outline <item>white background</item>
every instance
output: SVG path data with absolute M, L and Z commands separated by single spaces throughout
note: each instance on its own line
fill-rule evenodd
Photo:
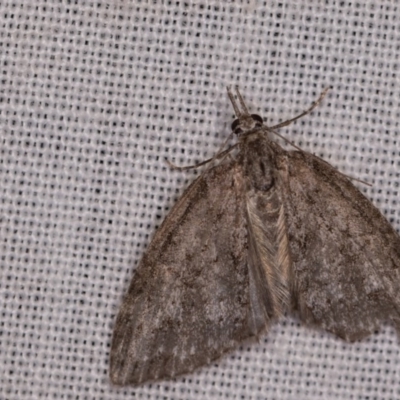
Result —
M 252 112 L 261 114 L 270 125 L 292 117 L 310 105 L 327 85 L 334 87 L 317 110 L 280 132 L 288 139 L 328 161 L 345 173 L 372 183 L 373 187 L 357 184 L 398 230 L 400 225 L 399 184 L 400 180 L 399 107 L 400 83 L 400 9 L 396 1 L 209 1 L 57 0 L 1 1 L 0 6 L 0 307 L 0 399 L 398 399 L 400 395 L 400 348 L 394 329 L 388 326 L 362 343 L 347 344 L 326 333 L 302 327 L 296 319 L 285 319 L 255 344 L 245 346 L 218 362 L 183 378 L 124 389 L 112 387 L 108 378 L 109 347 L 116 313 L 135 268 L 156 227 L 197 172 L 179 172 L 169 169 L 164 158 L 183 166 L 212 157 L 229 133 L 233 115 L 225 90 L 228 84 L 239 84 Z

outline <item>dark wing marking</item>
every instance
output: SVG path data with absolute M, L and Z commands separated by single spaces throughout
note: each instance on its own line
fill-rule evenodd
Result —
M 248 236 L 244 207 L 240 167 L 232 160 L 208 170 L 189 187 L 156 233 L 134 276 L 117 318 L 111 349 L 110 364 L 110 376 L 113 383 L 121 385 L 132 384 L 183 374 L 218 358 L 244 340 L 259 333 L 267 324 L 266 313 L 259 304 L 253 304 L 259 297 L 249 293 L 255 290 L 253 272 L 248 266 Z
M 400 331 L 400 237 L 382 215 L 353 185 L 350 181 L 325 162 L 309 154 L 294 151 L 281 153 L 279 157 L 280 171 L 287 183 L 284 196 L 290 246 L 294 276 L 293 297 L 301 318 L 305 322 L 317 325 L 349 341 L 358 340 L 377 330 L 382 321 L 392 320 Z

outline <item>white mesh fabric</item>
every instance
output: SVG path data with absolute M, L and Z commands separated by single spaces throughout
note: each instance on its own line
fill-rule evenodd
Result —
M 400 180 L 399 95 L 400 7 L 393 1 L 224 1 L 37 0 L 33 1 L 1 0 L 0 9 L 1 96 L 0 101 L 0 275 L 1 316 L 0 327 L 0 399 L 395 399 L 400 398 L 400 348 L 394 330 L 386 325 L 381 332 L 360 343 L 347 344 L 326 333 L 303 327 L 294 319 L 285 319 L 253 345 L 246 345 L 219 362 L 172 382 L 161 381 L 136 388 L 112 388 L 108 378 L 109 347 L 116 313 L 138 262 L 154 231 L 196 172 L 174 172 L 164 163 L 165 158 L 184 166 L 210 158 L 229 134 L 233 113 L 224 88 L 229 84 L 238 84 L 251 110 L 264 116 L 271 124 L 289 118 L 308 107 L 327 85 L 334 88 L 315 112 L 281 131 L 288 139 L 327 160 L 347 174 L 371 182 L 373 186 L 358 185 L 399 230 L 400 224 L 399 184 Z

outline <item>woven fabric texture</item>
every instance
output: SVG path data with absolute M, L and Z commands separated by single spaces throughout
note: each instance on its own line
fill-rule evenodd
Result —
M 400 181 L 400 8 L 396 1 L 308 1 L 250 1 L 65 0 L 1 0 L 0 5 L 0 304 L 0 400 L 62 399 L 330 399 L 400 399 L 400 346 L 394 329 L 388 325 L 366 340 L 349 345 L 329 334 L 302 326 L 296 318 L 288 316 L 253 344 L 247 344 L 213 364 L 179 379 L 146 384 L 136 388 L 115 388 L 108 382 L 109 347 L 116 314 L 135 268 L 155 230 L 190 181 L 202 170 L 182 172 L 169 169 L 165 158 L 179 165 L 191 165 L 213 156 L 229 134 L 234 115 L 226 93 L 226 85 L 239 85 L 250 108 L 272 125 L 292 117 L 311 105 L 327 85 L 333 87 L 320 106 L 311 114 L 279 131 L 289 140 L 323 158 L 348 175 L 369 182 L 372 186 L 355 183 L 399 231 L 400 227 L 399 185 Z

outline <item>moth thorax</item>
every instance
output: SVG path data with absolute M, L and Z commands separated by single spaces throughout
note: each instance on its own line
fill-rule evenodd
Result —
M 244 169 L 247 183 L 249 187 L 258 191 L 263 191 L 265 192 L 271 190 L 275 183 L 276 166 L 275 159 L 275 154 L 269 145 L 269 141 L 261 133 L 250 137 L 245 141 L 244 148 Z

